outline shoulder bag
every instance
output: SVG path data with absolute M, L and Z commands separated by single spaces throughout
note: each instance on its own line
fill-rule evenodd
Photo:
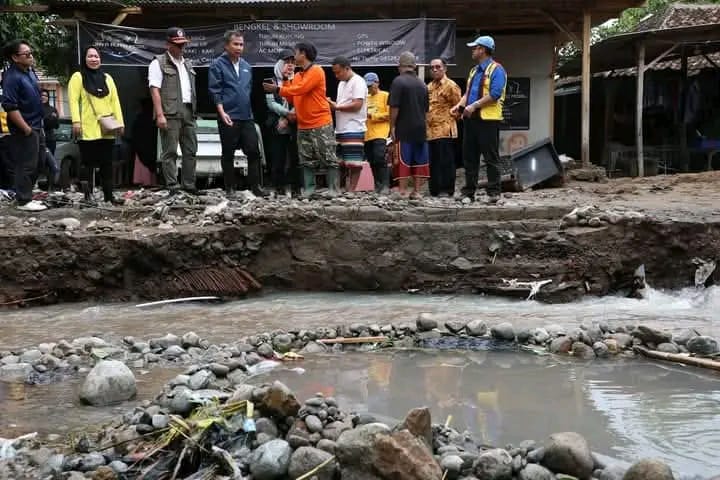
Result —
M 101 116 L 98 116 L 90 95 L 86 91 L 85 93 L 87 98 L 93 112 L 93 113 L 97 119 L 101 129 L 101 133 L 104 135 L 113 135 L 118 133 L 124 126 L 115 118 L 114 114 L 109 114 Z

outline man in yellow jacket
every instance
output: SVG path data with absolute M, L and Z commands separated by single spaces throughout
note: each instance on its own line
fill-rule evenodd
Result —
M 388 194 L 389 190 L 389 170 L 385 156 L 386 148 L 390 127 L 390 112 L 388 102 L 389 92 L 380 90 L 379 85 L 380 80 L 377 74 L 373 72 L 365 74 L 364 79 L 368 87 L 366 132 L 364 149 L 366 158 L 372 169 L 376 192 Z
M 485 159 L 487 173 L 487 185 L 488 203 L 495 204 L 499 201 L 501 192 L 501 180 L 499 150 L 499 128 L 503 118 L 503 108 L 507 78 L 504 68 L 492 58 L 496 43 L 491 36 L 481 36 L 466 45 L 472 48 L 472 57 L 478 64 L 470 70 L 467 85 L 467 90 L 461 100 L 450 112 L 457 116 L 461 115 L 464 119 L 463 156 L 465 171 L 465 185 L 462 191 L 463 196 L 473 201 L 477 187 L 478 179 L 480 155 Z

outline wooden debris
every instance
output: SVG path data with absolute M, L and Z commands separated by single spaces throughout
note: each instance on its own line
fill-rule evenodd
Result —
M 384 336 L 376 336 L 372 337 L 348 337 L 350 338 L 341 337 L 333 339 L 322 339 L 318 340 L 318 343 L 327 344 L 353 344 L 370 343 L 374 343 L 383 342 L 388 340 L 388 338 Z
M 677 354 L 661 352 L 647 349 L 647 348 L 635 345 L 634 350 L 649 358 L 664 360 L 677 363 L 720 371 L 720 361 L 717 361 L 705 358 L 693 357 L 686 354 Z

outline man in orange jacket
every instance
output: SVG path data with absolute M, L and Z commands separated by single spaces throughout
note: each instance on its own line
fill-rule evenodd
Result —
M 322 68 L 314 63 L 317 56 L 317 50 L 311 43 L 300 43 L 295 46 L 295 64 L 302 69 L 291 80 L 286 82 L 280 87 L 273 83 L 263 83 L 265 92 L 277 92 L 294 105 L 297 118 L 298 132 L 298 147 L 299 163 L 303 171 L 304 196 L 308 197 L 315 192 L 315 176 L 318 169 L 322 168 L 327 169 L 327 180 L 330 196 L 336 196 L 339 192 L 339 173 L 336 152 L 336 142 L 330 107 L 327 99 L 325 74 Z

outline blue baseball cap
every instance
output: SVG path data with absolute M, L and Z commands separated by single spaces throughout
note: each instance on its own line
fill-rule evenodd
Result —
M 376 73 L 372 72 L 368 73 L 364 75 L 364 81 L 365 79 L 367 85 L 369 86 L 375 83 L 379 83 L 380 81 L 379 77 Z
M 475 47 L 482 46 L 487 48 L 491 50 L 495 50 L 495 43 L 493 38 L 489 36 L 478 36 L 473 42 L 467 43 L 467 47 Z

